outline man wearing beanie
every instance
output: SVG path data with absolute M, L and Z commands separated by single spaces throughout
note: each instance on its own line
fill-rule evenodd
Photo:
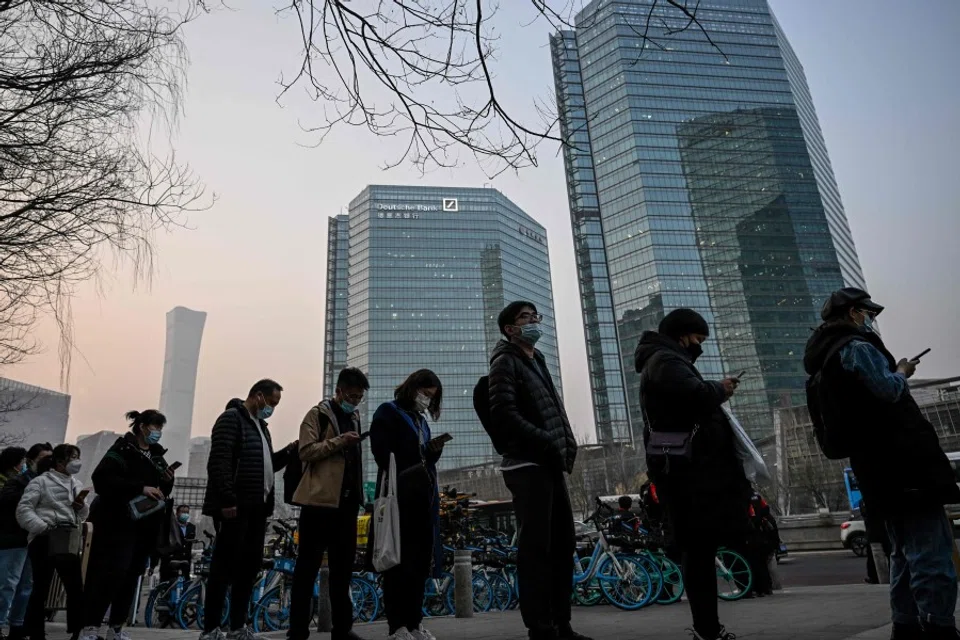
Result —
M 675 544 L 683 553 L 682 563 L 684 582 L 692 616 L 695 640 L 728 640 L 734 637 L 720 623 L 718 615 L 715 558 L 719 546 L 739 544 L 749 530 L 748 506 L 752 491 L 736 453 L 734 433 L 721 407 L 734 393 L 739 382 L 736 378 L 705 382 L 694 364 L 703 351 L 702 344 L 709 338 L 709 326 L 701 315 L 691 309 L 677 309 L 664 316 L 657 332 L 647 331 L 642 336 L 635 353 L 636 369 L 640 376 L 648 473 L 655 484 L 671 528 Z
M 831 457 L 848 456 L 873 522 L 883 520 L 892 547 L 890 558 L 890 589 L 894 640 L 960 638 L 953 616 L 958 594 L 957 576 L 952 560 L 954 545 L 952 526 L 944 511 L 944 504 L 960 503 L 960 494 L 951 465 L 940 446 L 936 430 L 925 418 L 911 394 L 907 382 L 919 362 L 893 358 L 874 328 L 874 319 L 885 309 L 859 288 L 844 288 L 832 293 L 820 313 L 824 322 L 808 340 L 803 366 L 811 377 L 819 375 L 819 384 L 807 393 L 814 423 L 826 427 L 832 446 L 839 446 L 840 451 L 831 451 Z

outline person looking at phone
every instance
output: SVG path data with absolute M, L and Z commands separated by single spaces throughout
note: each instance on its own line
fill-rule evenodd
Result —
M 439 378 L 431 370 L 421 369 L 411 374 L 395 391 L 393 401 L 381 404 L 373 416 L 370 432 L 371 449 L 379 470 L 377 494 L 388 477 L 391 453 L 395 459 L 397 482 L 396 491 L 399 515 L 400 541 L 400 564 L 383 572 L 383 587 L 389 635 L 396 640 L 435 640 L 434 635 L 422 627 L 424 587 L 433 561 L 436 575 L 443 569 L 442 548 L 439 542 L 439 499 L 436 464 L 442 454 L 445 438 L 433 438 L 426 416 L 436 420 L 440 418 L 443 389 Z
M 125 416 L 129 424 L 129 431 L 115 442 L 99 462 L 92 475 L 93 488 L 97 495 L 91 508 L 90 520 L 96 532 L 92 539 L 84 592 L 84 627 L 80 640 L 96 640 L 100 635 L 100 627 L 108 608 L 110 635 L 106 640 L 128 640 L 129 636 L 123 629 L 135 594 L 138 579 L 143 575 L 149 560 L 156 550 L 161 529 L 168 514 L 162 510 L 135 520 L 131 510 L 131 501 L 156 503 L 165 501 L 173 489 L 174 473 L 163 456 L 167 451 L 159 444 L 167 418 L 157 410 L 148 409 L 143 411 L 130 411 Z
M 358 636 L 353 631 L 353 606 L 350 591 L 350 584 L 356 554 L 358 512 L 363 503 L 361 438 L 359 408 L 369 387 L 368 378 L 357 368 L 345 368 L 338 375 L 334 397 L 322 401 L 308 411 L 301 423 L 299 441 L 299 462 L 303 467 L 301 479 L 293 495 L 293 502 L 301 507 L 298 526 L 299 544 L 291 596 L 290 627 L 287 636 L 292 640 L 307 640 L 312 616 L 313 589 L 324 553 L 328 551 L 332 629 L 332 640 L 357 640 Z
M 70 553 L 56 548 L 55 539 L 76 530 L 90 513 L 82 485 L 76 477 L 82 466 L 80 449 L 74 445 L 60 444 L 54 448 L 51 456 L 43 458 L 37 465 L 38 475 L 28 483 L 16 510 L 17 521 L 28 534 L 28 551 L 33 577 L 33 589 L 28 603 L 23 632 L 33 640 L 45 640 L 46 603 L 55 570 L 66 593 L 67 607 L 67 632 L 76 640 L 82 627 L 83 607 L 83 589 L 79 548 Z
M 941 448 L 936 430 L 926 419 L 911 394 L 907 380 L 915 373 L 919 358 L 897 360 L 885 346 L 874 324 L 884 307 L 874 302 L 866 291 L 848 287 L 832 293 L 821 311 L 823 322 L 807 342 L 804 359 L 805 370 L 812 377 L 819 373 L 822 392 L 817 397 L 821 424 L 843 427 L 841 437 L 872 519 L 883 521 L 891 542 L 890 571 L 890 591 L 894 640 L 958 638 L 954 613 L 958 593 L 957 576 L 952 560 L 954 545 L 952 527 L 943 506 L 960 502 L 960 494 L 951 464 Z

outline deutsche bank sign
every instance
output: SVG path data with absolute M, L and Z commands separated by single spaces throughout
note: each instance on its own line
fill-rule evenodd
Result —
M 443 212 L 459 212 L 458 200 L 457 198 L 443 198 L 442 202 Z
M 435 204 L 395 204 L 377 203 L 375 207 L 377 211 L 396 212 L 435 212 L 439 211 L 448 212 L 459 212 L 459 204 L 457 198 L 442 198 L 442 204 L 439 206 Z

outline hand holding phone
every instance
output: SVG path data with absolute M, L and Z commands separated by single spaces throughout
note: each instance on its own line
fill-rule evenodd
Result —
M 176 461 L 169 465 L 168 469 L 171 471 L 175 471 L 181 467 L 182 463 L 180 461 Z
M 928 354 L 931 350 L 931 348 L 927 348 L 919 354 L 911 359 L 910 361 L 913 362 L 918 362 L 924 355 Z
M 453 436 L 448 433 L 444 433 L 430 440 L 430 444 L 437 443 L 438 445 L 442 445 L 452 440 Z
M 89 494 L 91 489 L 85 488 L 78 493 L 75 499 L 78 502 L 84 502 Z
M 361 434 L 359 438 L 361 442 L 365 440 L 370 436 L 371 433 L 368 429 L 368 431 Z

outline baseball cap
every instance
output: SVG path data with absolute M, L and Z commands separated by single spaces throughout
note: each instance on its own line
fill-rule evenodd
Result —
M 854 308 L 861 309 L 872 312 L 878 315 L 884 310 L 884 307 L 874 302 L 866 291 L 853 287 L 846 287 L 832 293 L 824 305 L 821 312 L 821 316 L 823 320 L 828 320 L 838 315 L 842 312 L 850 308 Z

